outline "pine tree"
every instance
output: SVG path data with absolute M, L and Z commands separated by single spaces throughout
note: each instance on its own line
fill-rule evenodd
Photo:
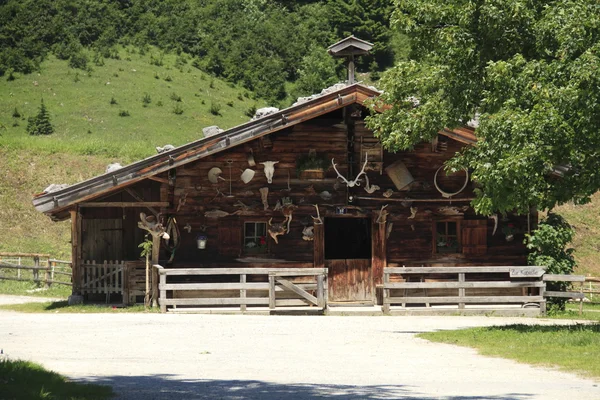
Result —
M 27 132 L 31 135 L 49 135 L 54 132 L 54 128 L 51 123 L 49 113 L 42 99 L 40 108 L 38 113 L 34 118 L 29 118 L 27 128 Z

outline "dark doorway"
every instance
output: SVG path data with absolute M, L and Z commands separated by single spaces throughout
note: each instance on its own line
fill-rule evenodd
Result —
M 325 218 L 324 228 L 325 252 L 325 264 L 328 269 L 329 285 L 329 298 L 330 302 L 361 304 L 373 304 L 371 264 L 371 220 L 366 218 L 339 217 Z
M 371 223 L 370 219 L 364 218 L 325 218 L 325 259 L 371 259 Z

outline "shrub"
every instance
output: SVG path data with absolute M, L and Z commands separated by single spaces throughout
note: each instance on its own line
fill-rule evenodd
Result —
M 211 89 L 215 87 L 214 83 L 214 79 L 211 79 L 209 85 L 209 86 Z
M 254 116 L 256 113 L 257 108 L 256 105 L 252 105 L 245 111 L 245 115 L 249 117 L 250 118 L 254 117 Z
M 170 82 L 172 81 L 172 77 L 169 75 L 167 75 L 164 79 L 165 81 Z
M 13 71 L 10 71 L 10 72 L 7 77 L 7 81 L 14 81 L 16 79 L 14 75 Z
M 121 117 L 126 117 L 130 116 L 130 113 L 126 110 L 120 110 L 118 115 Z
M 76 72 L 73 79 L 74 82 L 78 82 L 80 81 L 80 77 L 78 72 Z
M 26 130 L 30 135 L 48 135 L 54 133 L 54 128 L 51 123 L 50 117 L 42 98 L 40 108 L 38 114 L 34 117 L 28 118 L 28 124 Z
M 160 80 L 160 77 L 158 73 L 155 73 L 154 76 L 154 78 L 158 80 L 159 78 Z
M 526 243 L 527 247 L 530 251 L 528 258 L 528 265 L 542 266 L 546 267 L 546 272 L 553 274 L 568 274 L 572 273 L 576 264 L 573 254 L 574 249 L 566 247 L 573 240 L 573 231 L 571 227 L 562 216 L 554 213 L 549 213 L 545 219 L 541 221 L 537 229 L 531 234 L 526 235 Z M 567 298 L 549 298 L 548 303 L 548 309 L 550 312 L 560 310 L 564 310 Z M 552 291 L 565 291 L 570 283 L 561 282 L 547 282 L 547 290 Z
M 170 99 L 173 101 L 177 102 L 181 102 L 182 100 L 181 96 L 177 95 L 174 91 L 172 94 L 171 92 Z
M 119 77 L 119 74 L 117 73 L 113 73 L 113 77 Z
M 221 115 L 220 110 L 221 110 L 221 106 L 219 103 L 211 102 L 210 108 L 209 109 L 210 113 L 216 116 L 217 116 Z
M 233 101 L 229 101 L 226 103 L 228 105 L 226 106 L 233 107 L 234 105 Z
M 17 107 L 15 107 L 13 112 L 12 115 L 13 118 L 20 118 L 21 116 L 20 112 L 19 112 Z
M 118 104 L 116 99 L 113 97 L 111 97 L 110 103 L 111 105 L 115 105 Z
M 183 110 L 184 111 L 182 107 L 179 103 L 176 103 L 176 104 L 172 111 L 174 114 L 179 115 L 183 114 Z
M 146 93 L 142 99 L 143 107 L 147 107 L 151 102 L 151 98 L 149 94 Z
M 76 68 L 84 70 L 87 68 L 89 59 L 88 58 L 86 54 L 80 51 L 71 55 L 69 59 L 69 67 L 74 68 Z
M 239 101 L 243 101 L 243 95 L 240 93 L 238 93 L 237 98 Z
M 164 106 L 163 105 L 162 101 L 158 101 L 156 105 L 160 107 Z

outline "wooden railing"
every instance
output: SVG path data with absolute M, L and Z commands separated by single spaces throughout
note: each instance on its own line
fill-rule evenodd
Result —
M 583 292 L 591 303 L 595 303 L 600 301 L 600 278 L 596 277 L 586 277 L 585 282 L 584 288 Z
M 544 291 L 544 297 L 553 297 L 575 299 L 579 299 L 579 315 L 582 315 L 583 311 L 583 302 L 585 297 L 584 290 L 584 284 L 586 281 L 586 277 L 582 275 L 574 275 L 552 274 L 546 274 L 542 277 L 544 282 L 571 282 L 569 283 L 579 282 L 580 286 L 578 292 L 570 291 Z
M 108 302 L 111 294 L 120 294 L 125 298 L 124 294 L 125 278 L 123 261 L 105 261 L 102 263 L 98 263 L 94 260 L 90 261 L 85 261 L 81 266 L 81 280 L 80 284 L 81 294 L 105 294 Z
M 166 269 L 159 265 L 153 265 L 159 276 L 159 303 L 162 312 L 166 312 L 168 306 L 189 306 L 208 307 L 239 306 L 240 311 L 246 311 L 247 306 L 262 306 L 267 307 L 271 310 L 287 306 L 311 306 L 323 311 L 327 306 L 327 268 L 190 268 Z M 168 278 L 178 276 L 195 277 L 202 276 L 206 280 L 214 281 L 219 279 L 231 282 L 168 282 Z
M 27 253 L 12 253 L 0 252 L 0 270 L 14 271 L 13 275 L 0 272 L 0 280 L 25 281 L 32 281 L 39 284 L 44 284 L 47 288 L 54 284 L 66 285 L 71 286 L 71 263 L 68 261 L 63 261 L 50 258 L 49 254 Z M 56 279 L 56 276 L 69 276 L 68 281 Z M 30 277 L 24 271 L 31 271 Z
M 501 305 L 511 304 L 534 305 L 542 311 L 545 303 L 543 292 L 545 287 L 542 278 L 545 269 L 538 267 L 510 267 L 506 266 L 494 267 L 483 266 L 479 267 L 404 267 L 384 268 L 383 285 L 383 301 L 382 312 L 391 313 L 393 305 L 400 305 L 402 309 L 406 309 L 407 304 L 423 305 L 430 310 L 432 305 L 457 306 L 458 310 L 464 310 L 466 304 L 479 307 L 483 306 L 485 311 L 496 309 Z

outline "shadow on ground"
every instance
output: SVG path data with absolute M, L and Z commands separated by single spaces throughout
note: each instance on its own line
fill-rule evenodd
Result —
M 523 400 L 530 399 L 533 395 L 520 393 L 509 393 L 502 395 L 468 396 L 439 396 L 431 397 L 420 393 L 407 385 L 382 385 L 364 386 L 342 385 L 312 384 L 285 384 L 253 380 L 192 380 L 178 379 L 171 375 L 155 375 L 151 376 L 122 376 L 104 377 L 97 379 L 89 379 L 95 383 L 112 386 L 117 399 L 147 400 L 178 399 L 244 400 L 249 399 L 274 400 L 334 399 L 347 400 L 370 399 L 437 400 Z

